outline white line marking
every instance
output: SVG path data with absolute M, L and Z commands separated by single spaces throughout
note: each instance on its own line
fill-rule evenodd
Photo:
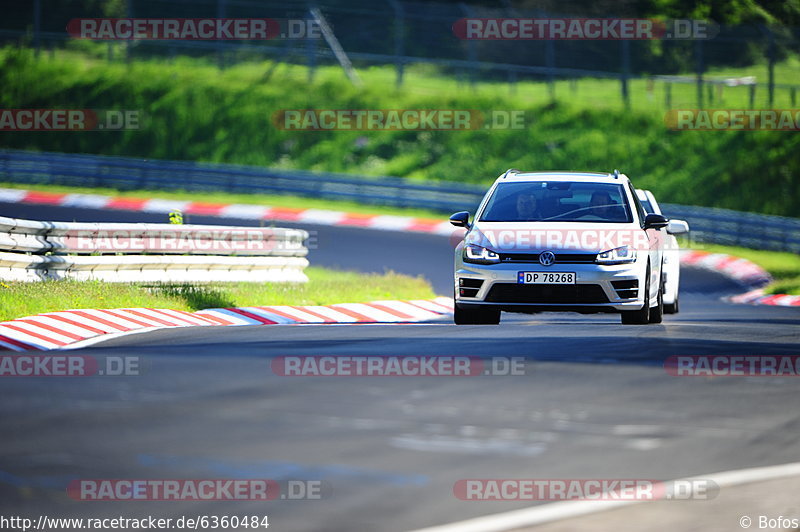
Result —
M 507 531 L 609 510 L 646 501 L 642 500 L 621 500 L 619 501 L 564 501 L 546 504 L 525 509 L 501 513 L 433 527 L 415 530 L 415 532 L 493 532 Z M 703 480 L 711 480 L 721 488 L 800 475 L 800 461 L 781 465 L 734 470 L 679 479 L 671 482 Z

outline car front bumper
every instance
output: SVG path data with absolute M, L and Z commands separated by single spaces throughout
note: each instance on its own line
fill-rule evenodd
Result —
M 595 312 L 616 312 L 626 310 L 639 310 L 643 305 L 643 295 L 646 273 L 646 260 L 641 257 L 635 262 L 629 264 L 607 265 L 580 263 L 558 263 L 548 267 L 535 263 L 503 263 L 488 265 L 466 263 L 457 254 L 455 274 L 455 301 L 460 309 L 498 307 L 502 310 L 514 312 L 560 311 Z M 518 272 L 576 272 L 576 283 L 572 285 L 534 285 L 517 283 Z

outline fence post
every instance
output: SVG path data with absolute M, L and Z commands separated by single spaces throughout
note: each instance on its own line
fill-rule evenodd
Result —
M 700 38 L 695 41 L 696 66 L 697 94 L 698 109 L 702 109 L 704 107 L 703 94 L 703 79 L 704 67 L 703 46 L 703 42 Z
M 750 84 L 749 87 L 749 107 L 750 109 L 754 109 L 755 105 L 756 85 L 757 84 Z
M 308 83 L 312 83 L 314 79 L 315 75 L 316 65 L 316 39 L 309 37 L 307 34 L 305 37 L 305 46 L 307 58 L 308 70 Z
M 469 81 L 472 88 L 474 90 L 476 81 L 477 45 L 475 39 L 469 39 L 467 47 L 468 51 L 468 60 L 471 64 L 469 75 Z M 467 18 L 474 18 L 474 13 L 472 8 L 462 2 L 463 3 L 459 3 L 460 8 Z
M 769 108 L 772 108 L 774 99 L 774 69 L 776 52 L 775 54 L 775 37 L 773 32 L 767 27 L 766 29 L 768 36 L 768 103 Z
M 126 62 L 130 63 L 131 59 L 131 51 L 132 47 L 131 45 L 132 41 L 129 39 L 125 41 L 125 48 Z M 133 18 L 133 0 L 125 0 L 126 10 L 126 18 Z
M 34 37 L 35 55 L 38 59 L 40 51 L 41 17 L 41 0 L 35 0 L 33 8 L 34 10 L 33 16 L 34 14 Z
M 555 42 L 552 38 L 548 38 L 545 42 L 546 61 L 547 71 L 547 80 L 549 92 L 551 100 L 555 100 L 555 78 L 554 74 L 555 64 Z
M 671 83 L 669 82 L 665 82 L 665 104 L 668 110 L 672 108 Z
M 224 44 L 221 40 L 217 39 L 217 56 L 218 68 L 222 71 L 225 67 L 225 61 Z M 226 16 L 226 0 L 217 0 L 217 19 L 224 19 Z
M 399 88 L 403 85 L 404 69 L 404 45 L 405 23 L 405 14 L 402 5 L 398 0 L 388 0 L 395 12 L 395 30 L 394 35 L 396 74 L 396 87 Z
M 626 39 L 621 40 L 622 67 L 621 86 L 623 103 L 624 103 L 626 109 L 630 107 L 630 102 L 628 82 L 630 67 L 630 41 Z

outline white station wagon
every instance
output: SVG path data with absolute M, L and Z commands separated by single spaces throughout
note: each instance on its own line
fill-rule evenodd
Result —
M 547 311 L 568 311 L 584 313 L 612 312 L 621 314 L 622 324 L 661 323 L 663 313 L 663 248 L 668 220 L 660 214 L 647 214 L 628 178 L 620 173 L 542 172 L 523 172 L 509 169 L 495 181 L 481 202 L 472 222 L 467 211 L 456 213 L 449 219 L 454 226 L 467 228 L 464 239 L 456 246 L 454 280 L 456 324 L 498 324 L 502 311 L 528 313 Z

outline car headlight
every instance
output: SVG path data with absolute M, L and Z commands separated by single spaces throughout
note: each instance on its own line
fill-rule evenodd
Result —
M 494 264 L 499 263 L 500 259 L 498 254 L 484 247 L 474 244 L 469 244 L 464 247 L 463 258 L 464 262 L 480 264 Z
M 595 261 L 600 264 L 622 264 L 635 262 L 637 257 L 636 250 L 627 245 L 598 253 Z

